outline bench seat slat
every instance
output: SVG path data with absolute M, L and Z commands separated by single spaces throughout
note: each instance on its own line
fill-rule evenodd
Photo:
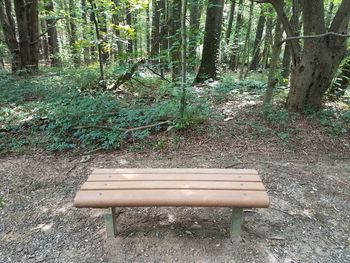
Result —
M 103 190 L 79 191 L 76 196 L 74 203 L 75 207 L 97 208 L 120 207 L 131 207 L 154 206 L 185 206 L 208 207 L 236 207 L 249 208 L 247 207 L 263 208 L 269 206 L 269 199 L 267 193 L 264 191 L 252 191 L 230 190 L 181 190 Z
M 258 172 L 254 169 L 224 169 L 202 168 L 137 168 L 129 169 L 131 168 L 121 169 L 105 169 L 95 168 L 92 173 L 95 174 L 114 174 L 118 173 L 127 174 L 243 174 L 247 174 L 249 175 L 256 174 L 257 176 Z
M 116 181 L 96 182 L 92 182 L 88 181 L 82 185 L 81 190 L 115 190 L 122 189 L 126 190 L 137 189 L 195 189 L 218 190 L 248 190 L 265 191 L 264 185 L 260 182 L 247 182 L 207 181 Z
M 181 173 L 177 174 L 169 173 L 147 173 L 149 174 L 141 173 L 123 173 L 121 172 L 116 174 L 114 173 L 102 173 L 100 174 L 92 173 L 89 177 L 87 181 L 168 181 L 166 180 L 175 181 L 173 180 L 180 181 L 224 181 L 247 182 L 261 182 L 261 178 L 256 174 L 238 174 L 216 173 L 211 174 L 205 173 Z

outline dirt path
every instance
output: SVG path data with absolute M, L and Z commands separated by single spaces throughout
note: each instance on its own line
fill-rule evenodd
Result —
M 339 139 L 337 146 L 333 141 L 316 140 L 317 136 L 308 139 L 313 141 L 314 148 L 302 141 L 292 149 L 270 137 L 258 140 L 228 128 L 235 125 L 231 123 L 222 128 L 219 136 L 214 137 L 186 134 L 180 148 L 175 151 L 165 149 L 161 151 L 147 150 L 137 153 L 128 151 L 90 155 L 89 158 L 64 154 L 58 155 L 43 154 L 1 157 L 0 162 L 0 196 L 4 205 L 0 210 L 0 262 L 185 262 L 333 262 L 350 262 L 349 238 L 350 222 L 349 206 L 350 194 L 350 160 L 343 139 Z M 175 167 L 256 168 L 262 176 L 271 197 L 271 209 L 246 210 L 242 243 L 232 243 L 228 237 L 230 209 L 214 208 L 144 208 L 122 209 L 119 220 L 118 238 L 106 240 L 102 215 L 104 211 L 97 209 L 76 209 L 72 207 L 72 201 L 77 190 L 89 174 L 91 167 Z

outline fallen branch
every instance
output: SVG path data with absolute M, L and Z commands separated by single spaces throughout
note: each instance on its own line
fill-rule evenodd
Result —
M 151 68 L 147 66 L 144 66 L 154 74 L 158 76 L 162 79 L 168 82 L 169 83 L 171 83 L 171 81 L 167 79 L 163 76 Z
M 125 132 L 126 133 L 139 130 L 150 128 L 163 125 L 168 124 L 169 124 L 172 122 L 169 120 L 161 122 L 155 124 L 147 125 L 134 128 L 126 129 Z
M 125 133 L 127 133 L 139 130 L 150 128 L 158 126 L 161 126 L 166 124 L 170 124 L 171 122 L 172 121 L 169 120 L 165 121 L 153 124 L 142 126 L 137 127 L 128 129 L 122 128 L 114 128 L 107 126 L 96 125 L 80 126 L 72 128 L 75 130 L 82 129 L 102 129 L 111 130 L 115 129 L 121 131 L 122 131 Z
M 146 84 L 136 78 L 133 77 L 130 79 L 134 80 L 143 86 L 147 88 L 148 88 L 152 89 L 153 87 Z

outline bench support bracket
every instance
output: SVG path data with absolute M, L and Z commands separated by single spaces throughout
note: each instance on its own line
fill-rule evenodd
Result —
M 113 206 L 110 213 L 106 213 L 104 216 L 106 228 L 107 238 L 114 237 L 116 236 L 117 230 L 117 225 L 116 227 L 117 221 L 116 216 L 115 209 Z
M 230 235 L 231 239 L 241 240 L 241 230 L 243 222 L 243 208 L 232 208 L 231 222 L 230 227 Z

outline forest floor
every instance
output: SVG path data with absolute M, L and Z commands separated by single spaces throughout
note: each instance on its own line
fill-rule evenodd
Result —
M 214 130 L 200 134 L 189 131 L 180 133 L 182 139 L 177 148 L 167 147 L 171 142 L 165 133 L 156 134 L 154 140 L 165 140 L 165 146 L 158 150 L 150 147 L 136 147 L 112 152 L 81 154 L 66 153 L 58 154 L 42 153 L 0 156 L 1 203 L 0 207 L 0 262 L 176 262 L 285 262 L 350 262 L 350 241 L 349 237 L 350 223 L 349 203 L 350 197 L 350 148 L 349 134 L 334 137 L 326 132 L 324 128 L 313 122 L 300 120 L 290 125 L 300 128 L 298 136 L 284 141 L 269 127 L 263 129 L 258 106 L 231 100 L 219 107 L 227 119 L 213 121 Z M 228 235 L 230 210 L 222 208 L 130 208 L 120 210 L 118 236 L 113 239 L 106 239 L 102 209 L 77 209 L 72 206 L 73 199 L 79 187 L 86 179 L 92 167 L 142 167 L 163 168 L 167 167 L 208 168 L 256 168 L 261 175 L 271 197 L 271 207 L 267 209 L 249 209 L 245 211 L 245 220 L 242 243 L 231 242 Z M 254 132 L 253 127 L 260 127 L 261 134 Z

